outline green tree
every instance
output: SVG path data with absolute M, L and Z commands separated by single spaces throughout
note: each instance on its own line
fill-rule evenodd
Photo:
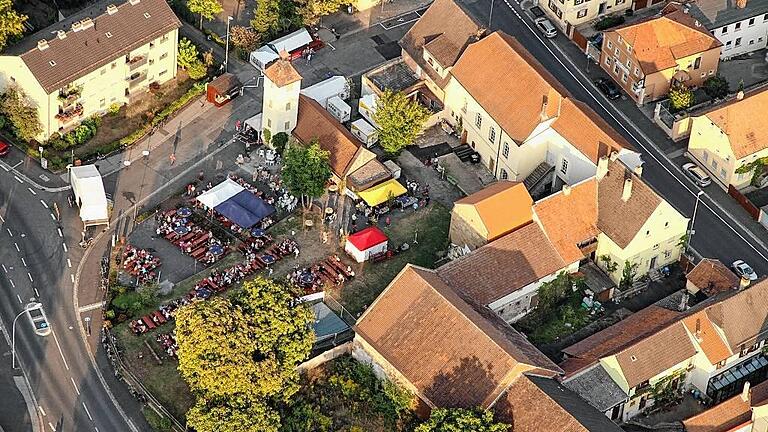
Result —
M 287 133 L 283 132 L 279 132 L 271 139 L 271 144 L 280 155 L 284 154 L 285 149 L 290 137 Z M 265 133 L 267 130 L 265 128 Z
M 178 54 L 177 63 L 179 67 L 185 70 L 192 66 L 199 61 L 198 57 L 199 55 L 197 47 L 187 38 L 183 38 L 179 41 L 178 48 Z
M 12 130 L 17 137 L 24 141 L 30 141 L 36 138 L 43 130 L 39 118 L 37 109 L 30 104 L 22 90 L 11 86 L 0 98 L 0 114 L 11 124 Z
M 538 295 L 539 301 L 537 307 L 540 313 L 545 313 L 552 308 L 556 306 L 563 299 L 570 290 L 573 282 L 570 275 L 565 272 L 561 272 L 555 279 L 541 285 L 538 291 Z
M 683 84 L 677 83 L 670 88 L 668 96 L 669 96 L 671 108 L 674 111 L 679 111 L 688 108 L 694 104 L 694 95 L 692 90 Z
M 306 208 L 312 206 L 312 199 L 322 195 L 325 185 L 330 178 L 332 173 L 329 164 L 330 152 L 321 149 L 316 138 L 306 147 L 293 140 L 284 154 L 284 165 L 282 171 L 282 175 L 286 185 L 293 195 L 301 197 L 302 205 Z
M 223 11 L 222 5 L 216 0 L 187 0 L 187 7 L 192 13 L 201 15 L 200 16 L 199 26 L 202 31 L 203 19 L 212 20 L 215 16 Z
M 403 93 L 386 90 L 381 96 L 377 104 L 376 111 L 373 115 L 373 119 L 379 127 L 379 142 L 386 153 L 390 155 L 397 155 L 402 149 L 411 144 L 422 133 L 424 125 L 430 115 L 429 111 L 416 101 L 410 99 Z
M 510 425 L 495 421 L 492 412 L 487 410 L 476 409 L 472 410 L 459 408 L 437 408 L 432 411 L 428 420 L 416 427 L 415 432 L 465 432 L 469 431 L 476 432 L 506 432 L 511 430 Z
M 341 6 L 349 3 L 349 0 L 297 0 L 297 12 L 304 24 L 308 25 L 315 24 L 320 18 L 337 12 Z
M 12 0 L 0 0 L 0 52 L 8 44 L 9 40 L 21 36 L 24 31 L 24 24 L 28 18 L 25 14 L 20 14 L 13 9 L 13 4 Z
M 282 18 L 281 15 L 281 0 L 257 0 L 257 6 L 254 11 L 253 19 L 250 22 L 251 26 L 257 33 L 269 36 L 273 36 L 280 31 Z
M 194 80 L 199 80 L 207 76 L 207 67 L 202 61 L 198 60 L 193 63 L 187 68 L 187 72 L 189 77 Z
M 635 280 L 638 264 L 629 261 L 625 261 L 624 267 L 622 271 L 622 277 L 619 284 L 622 289 L 628 288 L 632 285 Z
M 140 298 L 141 303 L 144 307 L 148 307 L 154 305 L 159 291 L 159 285 L 156 283 L 150 283 L 141 286 L 137 288 L 137 292 Z
M 280 424 L 280 418 L 278 412 L 262 401 L 251 401 L 247 403 L 223 404 L 207 402 L 199 398 L 187 414 L 187 424 L 199 432 L 278 432 Z
M 723 98 L 727 96 L 729 91 L 729 85 L 726 79 L 718 74 L 711 77 L 704 81 L 703 85 L 705 93 L 712 98 Z
M 241 26 L 233 26 L 230 31 L 230 42 L 236 47 L 248 52 L 255 50 L 260 42 L 260 38 L 258 33 L 252 29 Z

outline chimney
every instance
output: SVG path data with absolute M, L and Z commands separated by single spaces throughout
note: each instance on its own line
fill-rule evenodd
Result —
M 735 5 L 736 3 L 736 7 L 740 9 L 744 9 L 747 5 L 748 1 L 746 0 L 736 0 Z
M 43 39 L 38 41 L 37 46 L 40 51 L 42 51 L 50 47 L 49 46 L 47 39 Z
M 132 5 L 136 5 L 141 2 L 140 1 L 140 0 L 129 0 L 129 3 Z
M 695 27 L 701 27 L 701 23 L 697 20 L 696 19 L 694 23 Z
M 74 22 L 71 27 L 73 32 L 77 32 L 81 30 L 82 30 L 82 22 L 78 21 L 76 22 Z
M 739 289 L 743 289 L 748 287 L 749 286 L 751 282 L 749 278 L 745 276 L 743 276 L 740 278 Z
M 742 401 L 747 402 L 749 402 L 750 398 L 750 384 L 747 380 L 744 384 L 743 389 L 741 393 L 741 397 Z
M 115 4 L 110 4 L 109 6 L 108 4 L 106 11 L 108 15 L 112 15 L 118 11 L 118 9 Z
M 542 99 L 542 103 L 540 116 L 541 120 L 545 120 L 548 118 L 547 116 L 548 96 L 543 94 Z
M 603 156 L 599 158 L 597 166 L 596 177 L 599 182 L 608 172 L 609 158 L 608 156 Z
M 738 100 L 743 100 L 745 95 L 743 90 L 739 90 L 737 93 L 736 98 Z
M 702 341 L 701 334 L 701 322 L 699 318 L 696 319 L 695 328 L 695 338 L 700 342 Z
M 65 39 L 66 37 L 66 32 L 62 30 L 58 30 L 57 33 L 57 38 L 60 39 Z
M 610 160 L 612 161 L 616 161 L 618 158 L 618 152 L 614 151 L 610 153 Z
M 626 177 L 624 181 L 623 189 L 621 197 L 622 201 L 626 202 L 630 199 L 632 191 L 632 178 L 630 177 Z
M 642 165 L 637 165 L 633 170 L 633 172 L 636 176 L 641 177 L 643 172 L 643 168 Z
M 566 196 L 570 195 L 572 190 L 571 186 L 566 184 L 564 184 L 562 188 L 562 193 Z
M 92 19 L 90 18 L 86 18 L 81 21 L 81 30 L 84 30 L 90 28 L 94 26 L 94 23 Z

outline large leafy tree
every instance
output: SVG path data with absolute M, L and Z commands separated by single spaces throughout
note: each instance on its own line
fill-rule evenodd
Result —
M 332 14 L 338 11 L 341 6 L 349 3 L 349 0 L 296 0 L 297 12 L 305 25 L 315 24 L 321 17 Z
M 330 178 L 332 173 L 329 164 L 330 153 L 320 148 L 318 141 L 314 139 L 308 146 L 303 146 L 294 140 L 284 153 L 284 163 L 282 174 L 284 180 L 291 193 L 301 197 L 302 203 L 305 207 L 311 207 L 312 199 L 322 195 L 326 183 Z
M 7 119 L 17 137 L 25 141 L 30 141 L 36 138 L 42 131 L 42 127 L 39 118 L 37 109 L 30 104 L 22 90 L 10 86 L 0 98 L 0 114 Z
M 428 420 L 415 428 L 415 432 L 464 432 L 468 431 L 477 432 L 507 432 L 511 430 L 510 425 L 495 421 L 492 412 L 487 410 L 471 410 L 459 408 L 437 408 L 432 411 Z
M 178 46 L 178 50 L 177 63 L 179 67 L 186 70 L 191 66 L 199 62 L 199 53 L 197 48 L 190 40 L 186 38 L 182 38 L 179 42 Z
M 257 0 L 257 6 L 254 11 L 254 16 L 250 23 L 252 28 L 257 32 L 264 35 L 272 36 L 280 31 L 282 24 L 282 5 L 280 0 Z
M 251 29 L 241 26 L 232 26 L 230 33 L 230 40 L 234 46 L 248 52 L 252 51 L 257 48 L 260 38 L 258 33 Z
M 218 0 L 187 0 L 187 7 L 191 13 L 200 14 L 200 28 L 202 31 L 203 19 L 212 20 L 215 16 L 223 11 L 223 7 Z
M 25 14 L 20 14 L 13 9 L 13 4 L 12 0 L 0 0 L 0 51 L 7 45 L 9 39 L 23 35 L 24 29 L 24 24 L 28 18 Z
M 296 365 L 308 356 L 314 339 L 311 327 L 314 318 L 308 307 L 295 301 L 296 292 L 282 284 L 260 278 L 244 284 L 242 290 L 230 299 L 216 298 L 186 306 L 177 313 L 176 335 L 179 346 L 179 370 L 196 397 L 196 403 L 187 415 L 188 422 L 199 432 L 268 432 L 277 431 L 280 421 L 274 406 L 276 402 L 288 400 L 298 389 Z
M 379 142 L 386 153 L 390 155 L 396 155 L 415 140 L 423 131 L 424 125 L 430 115 L 429 111 L 416 101 L 410 99 L 403 93 L 386 90 L 379 99 L 373 118 L 379 128 Z

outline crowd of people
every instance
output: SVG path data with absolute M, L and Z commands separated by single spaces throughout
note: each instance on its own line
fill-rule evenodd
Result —
M 154 280 L 156 276 L 155 270 L 161 265 L 160 259 L 152 254 L 148 251 L 143 249 L 138 249 L 131 245 L 126 245 L 122 255 L 123 269 L 137 279 L 137 285 L 144 284 Z
M 315 264 L 308 268 L 296 268 L 286 277 L 289 282 L 302 289 L 305 294 L 310 294 L 323 291 L 326 286 L 340 285 L 355 276 L 355 273 L 349 265 L 345 265 L 337 255 L 334 255 L 321 262 Z
M 157 226 L 156 231 L 157 236 L 162 237 L 174 244 L 184 253 L 205 264 L 212 264 L 216 262 L 228 253 L 229 246 L 216 237 L 211 230 L 207 230 L 195 224 L 191 219 L 192 209 L 185 207 L 156 213 Z
M 179 348 L 176 339 L 174 335 L 170 333 L 159 333 L 156 338 L 157 343 L 163 348 L 168 356 L 172 358 L 177 358 L 177 353 Z

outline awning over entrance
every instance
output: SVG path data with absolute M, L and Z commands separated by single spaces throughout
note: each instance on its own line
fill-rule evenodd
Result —
M 394 198 L 404 194 L 407 192 L 406 188 L 400 184 L 397 180 L 392 179 L 377 185 L 364 191 L 359 192 L 358 194 L 364 202 L 370 206 L 375 206 L 386 202 L 390 197 Z

